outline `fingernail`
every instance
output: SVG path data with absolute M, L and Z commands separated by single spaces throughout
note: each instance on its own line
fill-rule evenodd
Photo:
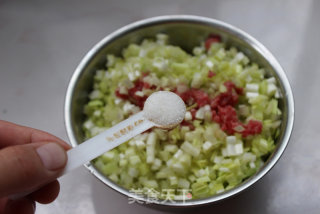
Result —
M 63 148 L 58 145 L 54 143 L 49 143 L 40 147 L 36 150 L 39 156 L 42 161 L 43 165 L 49 170 L 54 170 L 62 168 L 65 165 L 67 157 L 66 158 L 66 153 Z

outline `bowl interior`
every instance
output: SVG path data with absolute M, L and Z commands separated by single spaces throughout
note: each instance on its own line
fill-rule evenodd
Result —
M 264 166 L 257 174 L 249 179 L 255 179 L 254 177 L 259 175 L 266 166 L 269 166 L 268 171 L 277 160 L 269 163 L 272 159 L 278 159 L 286 146 L 288 139 L 288 131 L 290 133 L 292 127 L 287 125 L 292 116 L 293 109 L 287 109 L 290 107 L 287 95 L 292 96 L 290 86 L 288 86 L 287 80 L 281 68 L 270 53 L 259 43 L 251 37 L 243 32 L 233 27 L 214 20 L 206 21 L 193 19 L 189 20 L 185 19 L 171 19 L 167 18 L 157 20 L 142 22 L 125 27 L 106 37 L 91 50 L 82 61 L 78 67 L 70 83 L 66 100 L 66 123 L 70 140 L 74 146 L 80 143 L 84 140 L 84 134 L 82 130 L 82 125 L 84 121 L 83 107 L 88 101 L 88 93 L 92 90 L 93 76 L 97 69 L 104 68 L 107 54 L 114 54 L 120 57 L 122 49 L 132 43 L 139 43 L 145 38 L 153 38 L 158 33 L 164 33 L 169 35 L 169 43 L 180 47 L 190 53 L 193 47 L 198 45 L 211 33 L 219 34 L 227 45 L 236 47 L 247 55 L 253 63 L 255 62 L 266 70 L 268 75 L 276 78 L 281 91 L 282 97 L 279 103 L 282 112 L 283 121 L 281 127 L 280 135 L 276 143 L 277 146 L 273 154 L 269 157 Z M 95 170 L 91 165 L 90 170 L 98 177 L 110 186 L 113 183 Z M 120 192 L 127 191 L 117 187 Z M 116 187 L 116 184 L 111 187 Z M 262 177 L 265 173 L 259 177 Z

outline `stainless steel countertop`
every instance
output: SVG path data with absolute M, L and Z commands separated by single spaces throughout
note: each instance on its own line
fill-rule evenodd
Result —
M 67 85 L 73 71 L 84 55 L 95 43 L 118 28 L 137 20 L 158 15 L 175 14 L 194 14 L 219 19 L 239 27 L 259 40 L 277 57 L 287 74 L 294 92 L 296 112 L 295 127 L 291 140 L 283 156 L 270 173 L 248 190 L 233 198 L 206 208 L 197 210 L 197 213 L 273 213 L 309 213 L 319 213 L 320 203 L 320 148 L 320 113 L 319 85 L 320 75 L 320 30 L 319 26 L 320 14 L 320 1 L 276 0 L 263 1 L 247 0 L 240 1 L 234 0 L 217 1 L 209 0 L 157 0 L 79 1 L 9 0 L 0 0 L 0 119 L 6 120 L 44 130 L 54 134 L 67 141 L 63 117 L 63 103 Z M 57 213 L 97 214 L 112 213 L 142 213 L 154 214 L 163 212 L 149 209 L 136 204 L 128 205 L 128 199 L 109 189 L 88 173 L 83 167 L 61 178 L 61 192 L 57 200 L 49 205 L 38 205 L 36 213 L 50 214 Z

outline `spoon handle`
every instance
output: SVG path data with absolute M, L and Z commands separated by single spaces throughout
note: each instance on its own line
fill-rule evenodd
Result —
M 123 143 L 154 126 L 154 123 L 148 120 L 143 117 L 143 112 L 141 111 L 107 130 L 92 138 L 91 138 L 84 142 L 73 148 L 67 152 L 68 157 L 68 161 L 64 171 L 62 175 L 63 175 L 84 164 Z

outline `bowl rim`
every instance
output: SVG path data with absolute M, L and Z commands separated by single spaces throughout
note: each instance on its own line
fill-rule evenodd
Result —
M 74 88 L 82 72 L 95 55 L 98 52 L 108 43 L 127 33 L 134 31 L 134 30 L 162 23 L 179 22 L 192 23 L 210 26 L 217 26 L 241 39 L 253 47 L 261 56 L 267 60 L 279 78 L 284 88 L 284 97 L 287 101 L 287 125 L 285 129 L 282 142 L 279 142 L 279 145 L 274 153 L 272 158 L 254 175 L 236 187 L 227 191 L 203 199 L 187 200 L 183 202 L 179 201 L 169 202 L 161 200 L 155 202 L 155 201 L 130 192 L 108 179 L 97 170 L 89 163 L 84 165 L 88 170 L 102 182 L 114 190 L 128 197 L 145 202 L 146 204 L 151 203 L 172 207 L 193 207 L 217 202 L 235 195 L 250 187 L 270 171 L 280 158 L 284 151 L 289 141 L 293 129 L 294 115 L 294 100 L 291 88 L 288 80 L 282 67 L 269 50 L 253 37 L 238 28 L 224 22 L 214 19 L 205 17 L 190 15 L 167 15 L 163 16 L 158 16 L 145 19 L 124 26 L 105 37 L 95 45 L 89 51 L 84 57 L 76 68 L 69 82 L 66 94 L 65 101 L 64 112 L 65 124 L 68 137 L 73 147 L 77 146 L 77 142 L 73 131 L 71 117 L 71 104 Z

